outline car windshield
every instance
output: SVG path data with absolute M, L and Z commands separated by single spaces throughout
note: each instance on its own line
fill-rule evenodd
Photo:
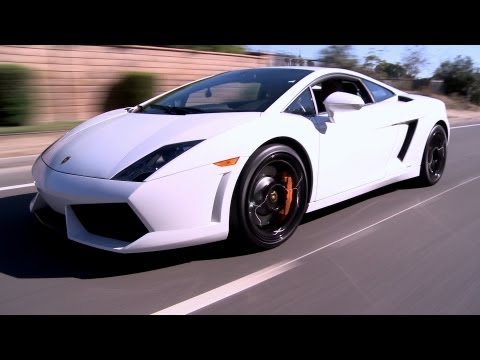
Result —
M 158 98 L 142 107 L 137 107 L 136 112 L 155 114 L 171 114 L 182 115 L 196 113 L 239 112 L 263 112 L 284 93 L 296 83 L 311 72 L 311 70 L 283 68 L 259 68 L 255 69 L 240 70 L 223 73 L 207 79 L 187 85 Z

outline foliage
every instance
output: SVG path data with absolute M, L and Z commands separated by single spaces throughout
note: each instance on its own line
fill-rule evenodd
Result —
M 401 65 L 397 63 L 397 64 L 390 63 L 383 60 L 382 60 L 374 69 L 377 74 L 380 74 L 390 79 L 400 79 L 405 77 L 407 73 L 407 70 Z
M 430 86 L 431 78 L 417 78 L 423 67 L 428 64 L 425 55 L 425 48 L 422 46 L 412 46 L 408 48 L 403 58 L 401 63 L 391 63 L 386 61 L 377 53 L 373 51 L 363 58 L 363 62 L 359 62 L 353 54 L 353 47 L 349 45 L 331 45 L 320 50 L 320 57 L 319 59 L 321 66 L 345 68 L 358 71 L 366 75 L 379 79 L 412 79 L 412 90 L 418 90 Z M 446 94 L 456 93 L 466 96 L 470 102 L 480 105 L 480 71 L 474 67 L 474 63 L 470 57 L 457 56 L 453 61 L 444 61 L 435 71 L 433 78 L 443 80 L 443 89 Z
M 453 61 L 443 61 L 435 71 L 434 78 L 443 80 L 443 87 L 444 91 L 447 95 L 451 93 L 458 93 L 466 96 L 469 92 L 469 89 L 478 84 L 478 80 L 476 83 L 476 78 L 478 73 L 474 66 L 472 59 L 468 57 L 457 56 Z
M 471 103 L 478 105 L 480 105 L 480 74 L 477 73 L 475 77 L 475 80 L 471 88 L 470 87 L 469 99 Z
M 121 79 L 114 84 L 109 91 L 104 106 L 104 111 L 107 111 L 124 107 L 134 106 L 154 96 L 154 87 L 155 79 L 153 75 L 149 73 L 137 72 L 130 72 L 123 75 Z
M 421 89 L 429 87 L 431 79 L 432 78 L 421 78 L 419 79 L 414 79 L 412 83 L 412 90 L 421 90 Z
M 9 64 L 0 64 L 0 126 L 18 126 L 26 123 L 32 107 L 32 99 L 30 85 L 32 78 L 32 74 L 30 70 L 24 66 Z
M 370 72 L 374 72 L 376 67 L 380 64 L 385 61 L 380 58 L 379 56 L 372 53 L 370 53 L 365 57 L 364 62 L 361 66 L 361 69 Z
M 356 57 L 352 54 L 353 47 L 350 45 L 330 45 L 320 51 L 320 56 L 319 60 L 322 66 L 329 67 L 337 67 L 351 70 L 355 70 L 358 66 L 358 61 Z
M 424 54 L 425 51 L 423 46 L 416 46 L 407 48 L 407 52 L 404 56 L 402 60 L 402 65 L 406 71 L 406 75 L 415 79 L 421 71 L 422 67 L 428 64 Z

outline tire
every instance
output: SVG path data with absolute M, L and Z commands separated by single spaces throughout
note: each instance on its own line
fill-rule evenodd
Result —
M 421 169 L 418 179 L 419 185 L 424 186 L 431 186 L 437 183 L 443 175 L 447 157 L 447 135 L 444 129 L 441 125 L 435 125 L 431 131 L 427 140 L 422 158 Z
M 232 201 L 232 206 L 230 220 L 231 237 L 242 244 L 259 249 L 270 249 L 278 246 L 287 240 L 296 230 L 306 210 L 308 203 L 308 180 L 304 166 L 300 157 L 294 150 L 287 146 L 278 144 L 262 146 L 252 155 L 242 172 L 237 183 Z

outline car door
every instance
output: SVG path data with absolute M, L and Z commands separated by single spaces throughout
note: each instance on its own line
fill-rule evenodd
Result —
M 341 77 L 343 83 L 354 84 L 362 97 L 369 103 L 359 109 L 337 109 L 331 118 L 327 113 L 318 114 L 315 120 L 319 128 L 323 127 L 323 133 L 319 142 L 319 156 L 317 200 L 337 194 L 380 180 L 385 177 L 389 160 L 396 156 L 392 152 L 396 143 L 399 127 L 393 125 L 408 120 L 402 113 L 398 101 L 391 101 L 386 98 L 378 102 L 373 102 L 370 94 L 359 80 Z M 394 94 L 386 89 L 391 94 L 393 99 Z

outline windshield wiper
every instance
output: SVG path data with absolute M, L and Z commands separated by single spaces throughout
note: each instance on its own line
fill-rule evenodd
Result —
M 133 107 L 126 108 L 129 113 L 135 112 L 133 113 L 139 113 L 143 112 L 144 107 L 141 105 L 135 105 L 137 106 Z
M 165 111 L 166 113 L 176 115 L 194 114 L 197 113 L 204 113 L 204 111 L 200 109 L 188 107 L 183 107 L 167 106 L 163 105 L 151 104 L 150 107 L 160 109 Z

